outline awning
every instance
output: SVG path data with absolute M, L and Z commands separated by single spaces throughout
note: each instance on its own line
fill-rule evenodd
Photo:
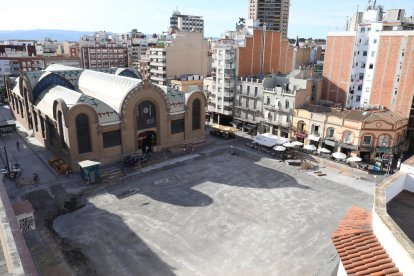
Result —
M 325 139 L 323 143 L 329 146 L 336 147 L 337 146 L 337 142 L 335 141 Z
M 376 150 L 377 153 L 392 153 L 392 148 L 384 147 L 377 147 Z
M 82 168 L 86 168 L 99 165 L 102 163 L 90 160 L 83 160 L 85 161 L 78 162 L 79 166 Z
M 296 133 L 296 137 L 298 138 L 302 138 L 303 139 L 307 137 L 307 134 L 303 132 L 299 131 L 297 132 Z
M 258 127 L 256 125 L 248 124 L 247 123 L 244 127 L 245 129 L 252 130 L 256 129 Z
M 308 136 L 308 140 L 309 138 L 310 140 L 318 142 L 320 140 L 320 136 L 316 136 L 316 135 L 311 134 Z
M 263 133 L 265 134 L 260 134 L 255 137 L 255 142 L 261 145 L 268 147 L 272 147 L 281 143 L 282 141 L 280 138 L 280 137 L 267 133 Z
M 354 150 L 358 150 L 358 146 L 353 145 L 344 143 L 342 143 L 339 145 L 343 148 Z
M 242 122 L 238 120 L 234 120 L 229 123 L 236 126 L 237 126 L 241 124 L 242 124 Z

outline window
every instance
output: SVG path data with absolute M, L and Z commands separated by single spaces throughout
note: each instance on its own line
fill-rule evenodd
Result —
M 346 132 L 345 132 L 343 136 L 343 142 L 346 143 L 351 144 L 353 139 L 353 137 L 352 132 L 348 132 L 350 131 Z
M 258 93 L 258 87 L 255 87 L 254 97 L 257 97 Z
M 140 103 L 137 108 L 136 118 L 137 122 L 137 129 L 140 130 L 157 127 L 156 126 L 156 110 L 155 106 L 152 102 L 148 101 L 143 101 L 145 102 Z
M 371 146 L 372 136 L 366 135 L 363 137 L 363 146 Z
M 372 63 L 369 65 L 369 69 L 373 69 L 374 65 Z
M 389 147 L 389 136 L 384 134 L 382 135 L 380 135 L 378 139 L 378 147 Z
M 375 57 L 376 51 L 372 51 L 371 53 L 371 57 Z
M 377 39 L 374 39 L 373 42 L 373 44 L 376 44 L 377 43 Z
M 266 100 L 267 105 L 270 105 L 270 97 L 267 97 L 267 102 Z
M 114 131 L 104 132 L 103 135 L 103 144 L 104 148 L 107 148 L 117 146 L 122 144 L 121 130 L 116 130 Z
M 269 111 L 267 118 L 268 116 L 268 121 L 272 121 L 272 116 L 270 112 Z
M 52 146 L 57 144 L 57 139 L 56 130 L 53 123 L 47 120 L 46 123 L 48 138 L 50 145 L 52 145 Z
M 89 123 L 88 116 L 85 114 L 79 114 L 76 118 L 77 140 L 78 138 L 78 148 L 79 154 L 85 153 L 91 151 L 91 145 L 90 136 Z
M 242 94 L 243 90 L 243 86 L 241 84 L 239 90 L 240 88 L 240 94 Z
M 356 97 L 356 101 L 359 102 L 361 97 L 357 95 Z
M 287 100 L 285 100 L 285 109 L 288 109 L 289 107 L 289 101 Z
M 249 95 L 250 91 L 250 86 L 248 84 L 247 89 L 247 95 Z
M 327 129 L 327 138 L 333 138 L 334 136 L 334 128 L 330 127 L 328 128 Z
M 298 123 L 298 127 L 297 127 L 299 131 L 304 131 L 305 123 L 303 121 L 299 121 Z
M 200 123 L 201 117 L 201 103 L 199 99 L 195 99 L 193 102 L 192 107 L 192 130 L 195 130 L 200 129 L 201 121 Z
M 175 120 L 171 121 L 171 134 L 181 133 L 184 132 L 184 128 L 185 122 L 184 124 L 184 119 L 178 119 L 180 120 Z
M 363 56 L 367 56 L 367 51 L 363 51 Z

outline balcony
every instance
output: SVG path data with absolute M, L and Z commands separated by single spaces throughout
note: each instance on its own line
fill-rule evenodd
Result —
M 150 71 L 151 73 L 160 74 L 166 74 L 166 69 L 159 69 L 151 68 Z
M 278 106 L 271 105 L 265 104 L 263 105 L 264 109 L 266 109 L 272 111 L 277 111 L 279 112 L 291 114 L 293 112 L 292 108 L 285 108 Z
M 260 97 L 253 95 L 255 94 L 241 94 L 242 98 L 243 97 L 249 98 L 256 99 Z
M 160 81 L 164 82 L 165 80 L 166 82 L 166 77 L 161 76 L 157 76 L 153 75 L 152 77 L 151 75 L 151 80 Z
M 159 61 L 151 61 L 150 64 L 152 66 L 158 66 L 163 67 L 167 65 L 163 62 Z

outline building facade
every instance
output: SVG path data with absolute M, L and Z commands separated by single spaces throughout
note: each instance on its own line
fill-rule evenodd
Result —
M 209 48 L 208 41 L 204 39 L 202 33 L 196 32 L 177 32 L 179 33 L 172 34 L 171 37 L 166 37 L 158 42 L 156 47 L 149 48 L 150 56 L 150 78 L 153 83 L 163 85 L 169 84 L 170 80 L 175 79 L 180 76 L 188 74 L 195 74 L 203 76 L 207 76 L 208 64 L 208 54 Z
M 325 64 L 323 73 L 324 79 L 324 85 L 322 98 L 345 106 L 361 108 L 367 108 L 383 106 L 410 119 L 409 128 L 409 136 L 414 139 L 414 81 L 412 77 L 414 65 L 411 61 L 413 57 L 414 33 L 410 27 L 414 26 L 405 16 L 404 10 L 389 10 L 383 15 L 383 7 L 371 3 L 368 9 L 359 16 L 356 25 L 352 27 L 355 31 L 328 34 Z M 414 149 L 414 142 L 412 147 Z
M 26 128 L 32 130 L 35 138 L 52 152 L 75 170 L 79 168 L 77 163 L 84 160 L 97 160 L 105 164 L 121 160 L 125 156 L 149 147 L 154 151 L 203 140 L 205 135 L 205 123 L 204 110 L 207 102 L 203 92 L 195 90 L 185 93 L 163 86 L 158 86 L 142 80 L 133 72 L 128 69 L 119 69 L 112 73 L 108 73 L 57 65 L 51 65 L 43 71 L 22 73 L 14 82 L 12 78 L 7 78 L 6 86 L 11 109 L 16 119 Z
M 289 12 L 290 6 L 290 0 L 277 0 L 273 1 L 261 0 L 249 0 L 249 19 L 260 20 L 261 24 L 265 24 L 267 30 L 279 31 L 282 33 L 283 37 L 287 37 L 288 31 Z
M 119 41 L 114 37 L 105 32 L 98 32 L 93 35 L 87 35 L 83 36 L 79 42 L 80 55 L 81 63 L 82 68 L 89 69 L 94 69 L 116 67 L 128 67 L 128 46 L 127 42 L 123 41 Z
M 241 125 L 238 123 L 242 121 L 242 127 L 244 130 L 253 134 L 257 133 L 261 120 L 263 117 L 263 85 L 264 77 L 252 77 L 250 78 L 240 78 L 237 84 L 235 92 L 234 103 L 234 119 L 233 123 L 236 127 Z
M 345 110 L 321 106 L 309 105 L 305 105 L 303 108 L 295 110 L 293 121 L 294 130 L 291 135 L 306 144 L 312 144 L 318 147 L 324 147 L 334 152 L 339 151 L 344 153 L 348 156 L 358 156 L 368 163 L 376 157 L 380 157 L 384 154 L 394 154 L 399 155 L 407 150 L 408 146 L 407 133 L 408 120 L 397 113 L 384 109 L 372 110 L 368 111 L 362 110 Z
M 306 103 L 311 103 L 312 87 L 312 81 L 307 79 L 299 79 L 291 77 L 273 76 L 270 78 L 265 78 L 263 84 L 264 87 L 263 92 L 263 117 L 261 118 L 263 130 L 264 132 L 268 132 L 281 137 L 289 137 L 292 129 L 292 122 L 295 108 L 301 108 Z
M 170 27 L 173 31 L 178 32 L 198 32 L 203 33 L 204 31 L 204 20 L 202 16 L 187 15 L 183 15 L 178 11 L 174 11 L 171 17 L 170 18 Z

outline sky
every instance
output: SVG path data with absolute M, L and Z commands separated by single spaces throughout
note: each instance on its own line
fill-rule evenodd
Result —
M 16 1 L 0 0 L 0 30 L 58 29 L 84 31 L 96 31 L 103 30 L 116 33 L 127 32 L 135 28 L 147 34 L 160 33 L 167 29 L 172 12 L 177 9 L 183 14 L 203 16 L 205 21 L 205 37 L 219 37 L 221 33 L 227 30 L 234 30 L 236 23 L 240 17 L 247 18 L 248 6 L 248 0 L 209 0 L 205 1 L 189 0 L 116 0 L 81 0 L 62 1 L 48 0 L 20 0 Z M 323 0 L 291 0 L 288 37 L 292 38 L 301 37 L 326 38 L 327 32 L 344 30 L 347 18 L 357 11 L 358 4 L 360 11 L 366 8 L 369 0 L 349 0 L 343 1 Z M 377 4 L 383 5 L 385 9 L 400 8 L 405 9 L 408 16 L 414 15 L 414 0 L 378 0 Z

